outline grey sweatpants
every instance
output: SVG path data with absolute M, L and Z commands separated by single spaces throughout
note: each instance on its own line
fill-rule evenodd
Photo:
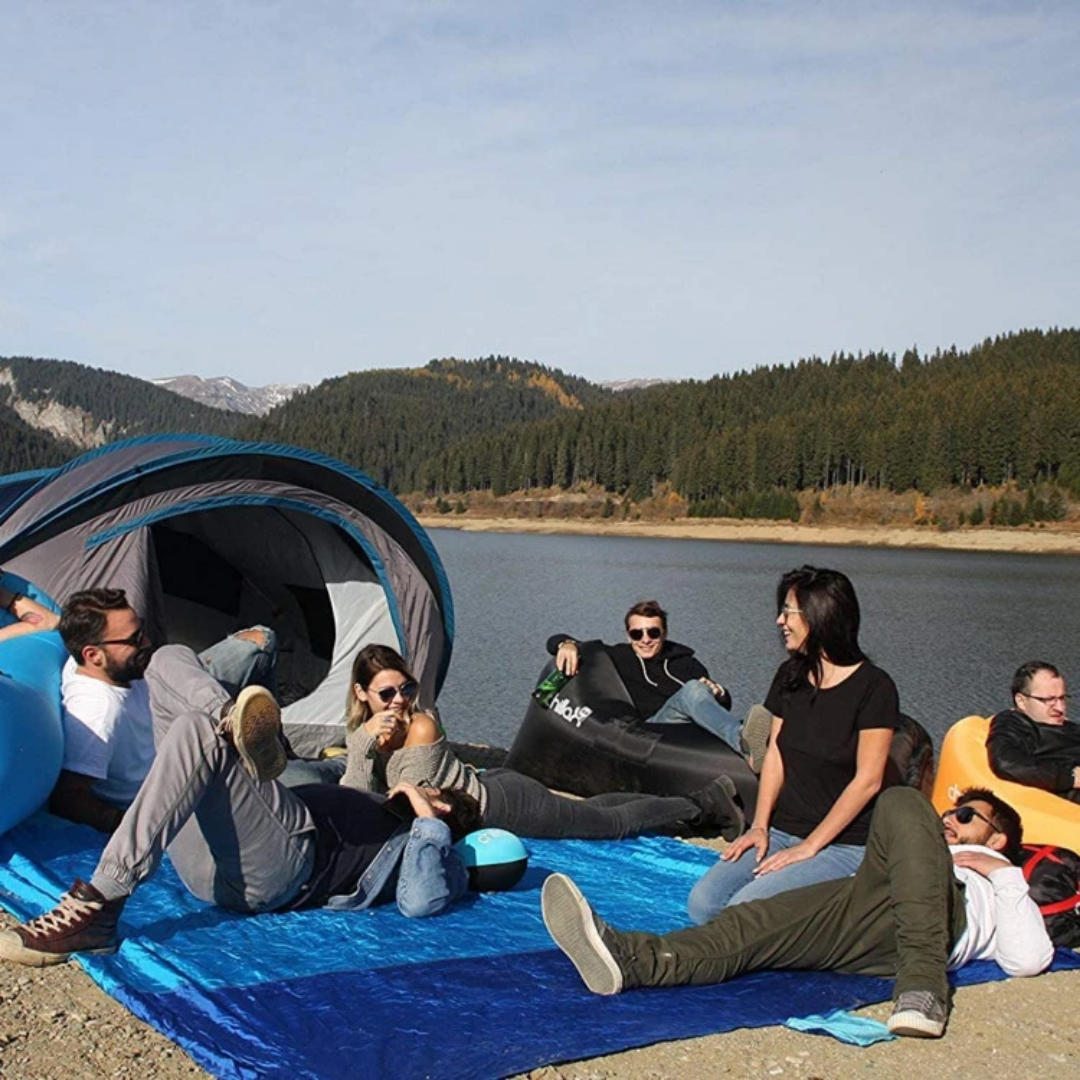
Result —
M 277 781 L 259 783 L 248 774 L 231 744 L 216 733 L 217 717 L 230 694 L 205 670 L 193 652 L 184 646 L 163 646 L 156 651 L 147 670 L 157 756 L 136 797 L 103 852 L 91 882 L 107 899 L 127 895 L 155 872 L 166 849 L 183 883 L 198 898 L 237 911 L 249 913 L 275 909 L 289 902 L 310 877 L 315 857 L 315 827 L 306 805 Z

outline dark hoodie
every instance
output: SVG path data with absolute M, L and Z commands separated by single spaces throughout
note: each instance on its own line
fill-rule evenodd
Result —
M 553 635 L 547 642 L 547 651 L 554 656 L 560 644 L 566 641 L 573 641 L 581 647 L 598 645 L 603 647 L 611 658 L 630 696 L 640 719 L 649 720 L 686 682 L 708 676 L 707 669 L 695 657 L 691 648 L 668 639 L 657 656 L 646 661 L 639 657 L 628 642 L 611 645 L 600 642 L 579 643 L 570 634 Z M 717 701 L 725 708 L 730 708 L 731 698 L 726 688 Z

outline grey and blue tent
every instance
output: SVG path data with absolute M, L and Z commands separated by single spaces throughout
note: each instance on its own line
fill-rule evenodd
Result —
M 286 704 L 285 727 L 296 751 L 305 757 L 341 740 L 351 661 L 357 650 L 367 643 L 389 644 L 406 656 L 420 683 L 422 701 L 433 704 L 445 676 L 452 650 L 453 608 L 445 571 L 429 538 L 407 509 L 384 488 L 360 472 L 323 455 L 286 446 L 185 435 L 161 435 L 120 442 L 83 455 L 62 467 L 0 480 L 0 567 L 24 577 L 59 603 L 76 590 L 92 587 L 124 587 L 154 641 L 186 644 L 197 650 L 240 628 L 260 623 L 274 627 L 280 642 L 279 684 Z

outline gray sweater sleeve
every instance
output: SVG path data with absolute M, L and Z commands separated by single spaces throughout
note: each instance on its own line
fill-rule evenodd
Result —
M 383 757 L 378 753 L 374 738 L 361 726 L 346 734 L 347 768 L 340 782 L 343 785 L 374 793 L 385 793 L 388 789 L 386 777 L 386 765 Z
M 392 787 L 402 782 L 420 786 L 426 785 L 446 790 L 459 790 L 464 791 L 478 800 L 482 811 L 486 808 L 486 795 L 475 770 L 461 762 L 452 752 L 444 736 L 432 744 L 402 748 L 391 755 L 386 768 L 387 783 Z

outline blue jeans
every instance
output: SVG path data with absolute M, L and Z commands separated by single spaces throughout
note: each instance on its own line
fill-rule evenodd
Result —
M 257 626 L 249 629 L 261 631 L 265 637 L 265 644 L 261 646 L 254 642 L 231 635 L 218 642 L 200 654 L 198 658 L 201 665 L 225 689 L 229 696 L 235 699 L 243 688 L 249 685 L 263 686 L 273 694 L 277 693 L 276 667 L 278 654 L 277 637 L 272 629 L 262 626 Z
M 741 755 L 740 744 L 741 722 L 719 703 L 710 688 L 699 680 L 695 679 L 686 683 L 680 690 L 670 697 L 656 714 L 646 722 L 652 724 L 695 723 L 719 738 Z
M 759 877 L 754 877 L 756 849 L 750 848 L 738 859 L 732 862 L 719 861 L 694 886 L 688 899 L 688 911 L 692 922 L 702 925 L 718 915 L 726 907 L 772 896 L 793 889 L 850 876 L 855 873 L 862 862 L 866 848 L 861 845 L 830 844 L 812 858 Z M 794 847 L 804 839 L 770 827 L 768 854 Z
M 345 771 L 348 759 L 345 754 L 337 757 L 313 760 L 299 758 L 290 760 L 278 781 L 285 786 L 291 788 L 313 784 L 339 784 Z

